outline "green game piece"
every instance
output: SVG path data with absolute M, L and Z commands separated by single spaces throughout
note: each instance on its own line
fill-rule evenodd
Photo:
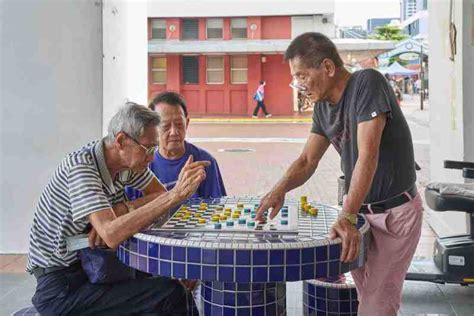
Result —
M 221 229 L 222 227 L 221 223 L 215 223 L 214 225 L 214 229 Z
M 226 224 L 226 226 L 234 226 L 234 222 L 232 221 L 227 221 Z
M 249 221 L 247 224 L 248 227 L 255 227 L 255 222 L 253 221 Z
M 241 224 L 246 224 L 246 219 L 244 218 L 240 218 L 242 219 L 239 219 L 238 223 Z
M 281 220 L 281 224 L 284 225 L 288 225 L 288 220 Z

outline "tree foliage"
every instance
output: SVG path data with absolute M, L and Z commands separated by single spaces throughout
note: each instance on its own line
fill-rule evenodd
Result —
M 407 35 L 402 33 L 402 31 L 398 26 L 390 25 L 384 25 L 386 26 L 377 27 L 375 31 L 377 31 L 375 35 L 370 36 L 370 38 L 380 40 L 384 40 L 399 41 L 407 38 L 409 36 Z

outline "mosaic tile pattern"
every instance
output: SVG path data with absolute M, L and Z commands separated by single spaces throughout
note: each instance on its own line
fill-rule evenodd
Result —
M 303 282 L 303 307 L 304 315 L 318 315 L 333 315 L 356 316 L 358 307 L 357 292 L 354 283 L 350 274 L 343 274 L 337 277 L 316 279 Z
M 201 294 L 204 306 L 204 315 L 228 315 L 237 316 L 244 315 L 248 316 L 252 315 L 265 316 L 286 315 L 286 285 L 283 283 L 260 283 L 256 284 L 246 283 L 238 283 L 202 282 Z
M 273 233 L 265 234 L 189 232 L 166 232 L 150 230 L 135 235 L 120 246 L 118 252 L 119 260 L 132 267 L 153 274 L 178 278 L 197 279 L 206 281 L 254 283 L 281 282 L 313 279 L 341 274 L 363 265 L 369 236 L 369 228 L 363 216 L 359 217 L 358 228 L 363 235 L 360 255 L 353 263 L 341 263 L 339 259 L 341 248 L 340 239 L 328 240 L 327 233 L 337 216 L 337 210 L 320 204 L 318 217 L 312 217 L 301 211 L 299 219 L 300 230 L 298 235 L 290 235 Z M 224 199 L 215 199 L 220 202 Z

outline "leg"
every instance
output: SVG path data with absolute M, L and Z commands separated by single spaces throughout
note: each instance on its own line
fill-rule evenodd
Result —
M 263 101 L 260 101 L 259 104 L 263 111 L 266 116 L 269 114 L 266 109 L 266 107 Z
M 253 116 L 257 116 L 258 114 L 259 109 L 260 105 L 260 102 L 258 101 L 255 108 L 254 107 Z
M 364 268 L 356 270 L 353 275 L 357 287 L 359 298 L 359 308 L 358 315 L 396 315 L 401 303 L 401 294 L 405 277 L 407 271 L 417 246 L 421 232 L 423 208 L 419 193 L 414 199 L 398 207 L 392 209 L 383 214 L 368 215 L 367 218 L 371 225 L 373 237 L 369 248 L 367 261 Z
M 91 284 L 81 267 L 72 271 L 61 271 L 50 273 L 39 278 L 36 292 L 32 300 L 38 311 L 43 315 L 71 314 L 92 315 L 96 314 L 107 315 L 119 315 L 140 314 L 144 313 L 164 315 L 186 315 L 186 291 L 179 282 L 168 278 L 143 278 L 111 284 Z

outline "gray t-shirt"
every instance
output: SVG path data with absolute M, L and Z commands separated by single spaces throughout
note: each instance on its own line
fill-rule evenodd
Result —
M 359 123 L 370 120 L 385 112 L 387 116 L 387 122 L 382 135 L 377 169 L 373 179 L 372 186 L 366 198 L 365 203 L 380 201 L 394 196 L 408 189 L 414 184 L 416 179 L 413 146 L 409 127 L 400 108 L 397 104 L 393 90 L 381 73 L 371 68 L 354 72 L 349 80 L 341 98 L 337 104 L 333 105 L 326 102 L 319 102 L 314 106 L 313 121 L 311 132 L 324 136 L 329 139 L 332 144 L 341 156 L 341 167 L 345 177 L 346 192 L 348 192 L 354 167 L 358 158 L 357 132 Z

